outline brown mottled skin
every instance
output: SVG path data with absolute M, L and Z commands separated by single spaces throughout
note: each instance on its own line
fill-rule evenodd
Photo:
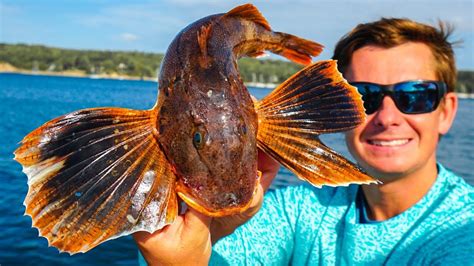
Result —
M 220 216 L 238 212 L 247 206 L 255 190 L 257 179 L 256 159 L 257 155 L 256 139 L 257 127 L 257 117 L 252 100 L 240 77 L 237 66 L 237 59 L 243 56 L 259 56 L 266 50 L 282 55 L 302 64 L 311 63 L 310 54 L 314 56 L 320 52 L 321 48 L 319 44 L 304 40 L 289 34 L 271 31 L 270 26 L 257 10 L 251 4 L 234 9 L 242 12 L 231 12 L 209 16 L 195 22 L 184 29 L 177 35 L 169 47 L 163 61 L 159 79 L 160 94 L 155 108 L 159 110 L 157 125 L 159 133 L 158 139 L 168 159 L 173 166 L 178 177 L 177 191 L 185 194 L 188 198 L 197 203 L 191 206 L 211 216 Z M 204 143 L 198 149 L 193 143 L 195 132 L 200 132 Z M 189 205 L 189 200 L 180 195 Z
M 237 59 L 243 56 L 261 56 L 265 50 L 284 56 L 298 63 L 305 64 L 311 63 L 311 57 L 321 53 L 322 45 L 289 34 L 272 31 L 268 23 L 256 8 L 249 3 L 235 8 L 227 13 L 208 16 L 191 24 L 180 32 L 171 43 L 163 60 L 159 80 L 160 95 L 154 109 L 157 113 L 158 140 L 178 179 L 176 189 L 179 195 L 185 202 L 201 212 L 211 216 L 221 216 L 241 212 L 247 207 L 251 200 L 257 184 L 257 115 L 251 98 L 239 75 L 237 64 Z M 203 142 L 198 145 L 193 142 L 196 137 Z
M 222 15 L 215 15 L 200 20 L 187 27 L 177 36 L 169 47 L 163 61 L 159 81 L 160 92 L 157 107 L 159 111 L 157 125 L 159 132 L 159 141 L 168 159 L 173 166 L 178 177 L 178 192 L 182 192 L 195 201 L 211 216 L 236 208 L 242 208 L 250 202 L 255 189 L 257 178 L 257 149 L 256 145 L 257 117 L 252 100 L 239 75 L 236 60 L 244 53 L 262 49 L 263 38 L 269 36 L 271 32 L 254 23 L 232 18 L 221 19 Z M 209 28 L 205 49 L 201 49 L 197 35 Z M 192 143 L 195 132 L 200 132 L 204 143 L 198 148 Z

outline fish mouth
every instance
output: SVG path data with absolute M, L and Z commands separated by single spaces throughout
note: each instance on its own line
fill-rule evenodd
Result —
M 256 179 L 255 188 L 253 192 L 252 196 L 248 202 L 236 206 L 232 206 L 221 209 L 216 209 L 207 207 L 205 203 L 193 196 L 191 189 L 186 186 L 180 181 L 177 182 L 176 188 L 176 192 L 181 199 L 189 206 L 195 210 L 201 213 L 211 217 L 220 217 L 238 214 L 243 212 L 247 210 L 250 206 L 253 199 L 256 194 L 260 180 L 261 172 L 257 171 L 258 178 Z

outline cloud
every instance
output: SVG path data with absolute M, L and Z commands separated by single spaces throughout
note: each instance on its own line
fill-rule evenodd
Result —
M 123 33 L 120 35 L 120 39 L 125 40 L 123 41 L 131 42 L 136 40 L 140 38 L 136 35 L 131 33 Z

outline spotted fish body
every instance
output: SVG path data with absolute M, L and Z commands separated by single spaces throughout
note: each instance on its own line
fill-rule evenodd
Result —
M 257 115 L 251 97 L 241 81 L 235 62 L 237 57 L 233 54 L 234 41 L 225 37 L 231 25 L 221 24 L 231 19 L 223 19 L 221 15 L 215 15 L 196 22 L 181 32 L 170 45 L 163 62 L 159 79 L 160 97 L 158 101 L 159 111 L 159 142 L 178 175 L 177 190 L 188 205 L 209 215 L 232 214 L 248 205 L 255 189 L 257 180 L 256 151 Z
M 178 176 L 177 190 L 186 203 L 208 215 L 217 216 L 239 212 L 249 204 L 256 187 L 257 173 L 256 156 L 257 114 L 250 96 L 240 77 L 236 62 L 241 56 L 258 54 L 266 50 L 282 53 L 295 48 L 302 51 L 301 60 L 308 60 L 310 55 L 320 53 L 321 45 L 287 34 L 273 32 L 258 11 L 250 6 L 242 6 L 224 14 L 213 15 L 202 19 L 192 24 L 179 33 L 169 47 L 165 56 L 159 78 L 160 97 L 158 101 L 159 115 L 159 141 Z M 203 142 L 196 145 L 196 141 Z
M 357 167 L 321 143 L 317 135 L 323 133 L 337 132 L 354 128 L 365 118 L 360 95 L 337 72 L 335 62 L 330 60 L 311 64 L 311 57 L 320 53 L 322 45 L 292 35 L 272 31 L 268 23 L 254 6 L 248 4 L 237 7 L 226 13 L 209 16 L 189 25 L 178 34 L 169 47 L 163 61 L 159 78 L 159 95 L 156 105 L 150 110 L 143 111 L 119 108 L 97 108 L 81 110 L 53 119 L 26 136 L 15 153 L 15 159 L 22 164 L 28 179 L 29 190 L 25 200 L 26 214 L 32 217 L 33 224 L 52 246 L 69 253 L 85 252 L 105 241 L 138 231 L 153 232 L 172 222 L 178 214 L 178 197 L 198 211 L 211 216 L 231 215 L 245 211 L 251 201 L 258 183 L 257 164 L 257 147 L 269 154 L 301 178 L 316 186 L 358 184 L 375 182 L 372 178 L 359 171 Z M 240 77 L 237 66 L 237 59 L 243 56 L 259 56 L 265 51 L 270 51 L 307 66 L 282 84 L 261 101 L 254 103 Z

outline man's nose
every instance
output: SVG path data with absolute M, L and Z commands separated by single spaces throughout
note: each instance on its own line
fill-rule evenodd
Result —
M 395 103 L 391 97 L 385 96 L 378 110 L 374 113 L 373 122 L 378 126 L 386 128 L 391 126 L 395 126 L 399 125 L 402 121 L 403 117 L 403 113 L 398 109 Z

